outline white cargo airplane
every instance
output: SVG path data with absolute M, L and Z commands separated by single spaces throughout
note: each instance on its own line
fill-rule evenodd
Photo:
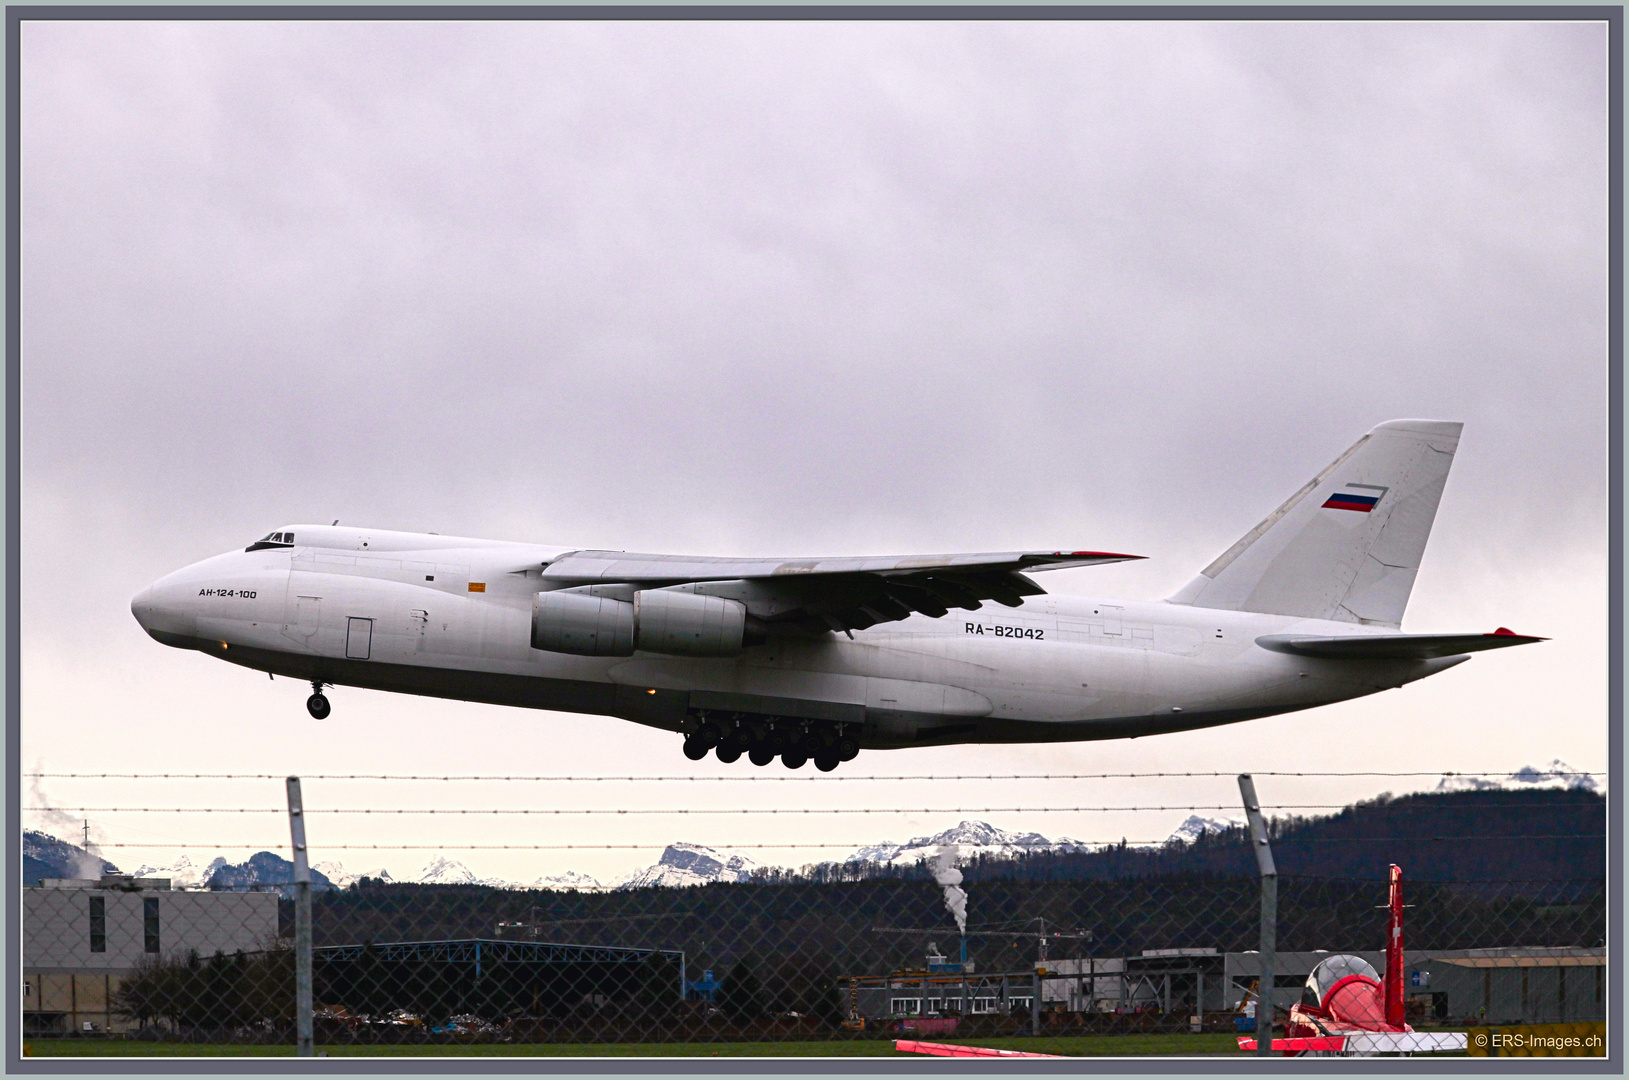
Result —
M 1462 429 L 1459 423 L 1399 419 L 1374 428 L 1173 596 L 1154 603 L 1049 595 L 1024 573 L 1138 558 L 1092 551 L 791 559 L 754 559 L 635 554 L 330 526 L 293 525 L 162 578 L 134 599 L 131 610 L 157 641 L 312 683 L 308 711 L 319 720 L 330 713 L 323 687 L 341 685 L 551 710 L 610 715 L 683 734 L 686 755 L 799 767 L 810 759 L 826 771 L 865 748 L 1135 737 L 1225 724 L 1364 696 L 1444 671 L 1478 651 L 1544 640 L 1510 633 L 1421 636 L 1398 631 Z

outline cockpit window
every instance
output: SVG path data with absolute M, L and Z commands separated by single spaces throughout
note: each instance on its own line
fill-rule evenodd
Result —
M 1309 975 L 1303 989 L 1302 1003 L 1311 1006 L 1322 1006 L 1325 997 L 1331 988 L 1342 979 L 1354 975 L 1362 976 L 1379 984 L 1380 980 L 1374 968 L 1362 958 L 1349 955 L 1336 955 L 1321 961 Z
M 291 532 L 281 531 L 275 531 L 268 534 L 260 540 L 248 546 L 245 550 L 250 552 L 270 548 L 276 548 L 293 547 L 295 534 Z

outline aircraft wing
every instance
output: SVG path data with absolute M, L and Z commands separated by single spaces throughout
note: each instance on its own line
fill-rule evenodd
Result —
M 753 615 L 771 622 L 804 622 L 823 629 L 850 630 L 907 618 L 916 612 L 939 618 L 951 609 L 978 610 L 987 599 L 1013 608 L 1025 597 L 1046 592 L 1024 573 L 1131 560 L 1141 556 L 1096 551 L 983 553 L 911 556 L 746 559 L 582 550 L 561 555 L 544 566 L 542 579 L 572 588 L 627 583 L 645 588 L 714 582 L 739 582 L 740 588 L 727 594 L 744 601 Z
M 1256 638 L 1256 643 L 1263 648 L 1284 653 L 1330 659 L 1377 660 L 1425 660 L 1545 641 L 1546 638 L 1515 634 L 1507 629 L 1501 628 L 1494 633 L 1459 635 L 1425 635 L 1399 634 L 1329 637 L 1298 635 L 1268 635 Z

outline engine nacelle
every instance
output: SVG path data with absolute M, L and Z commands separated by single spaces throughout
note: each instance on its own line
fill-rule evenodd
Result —
M 635 644 L 638 649 L 673 655 L 703 657 L 725 657 L 738 655 L 742 651 L 747 625 L 747 612 L 744 604 L 734 600 L 692 593 L 661 590 L 635 592 L 633 603 L 635 623 Z
M 634 652 L 634 605 L 628 602 L 577 592 L 544 592 L 534 595 L 531 644 L 534 649 L 588 656 L 628 656 Z
M 639 650 L 694 657 L 727 657 L 739 654 L 748 635 L 748 615 L 742 603 L 723 598 L 662 590 L 636 591 L 631 602 L 574 591 L 545 592 L 534 595 L 531 647 L 541 650 L 591 656 L 628 656 Z

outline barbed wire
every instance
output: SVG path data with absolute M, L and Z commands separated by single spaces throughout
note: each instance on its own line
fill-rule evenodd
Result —
M 313 851 L 332 850 L 434 850 L 438 851 L 507 850 L 648 850 L 670 846 L 660 842 L 639 844 L 578 844 L 556 845 L 522 844 L 494 845 L 448 843 L 439 844 L 373 845 L 325 843 L 311 845 Z M 1300 843 L 1367 843 L 1476 842 L 1522 840 L 1578 840 L 1605 839 L 1605 834 L 1554 834 L 1501 835 L 1497 834 L 1423 837 L 1414 836 L 1297 838 L 1293 837 L 1273 837 L 1273 845 Z M 777 844 L 696 844 L 686 841 L 688 845 L 727 851 L 754 850 L 853 849 L 881 846 L 899 846 L 875 841 L 853 842 L 793 842 Z M 95 848 L 139 848 L 196 849 L 251 848 L 274 849 L 286 845 L 286 840 L 268 844 L 251 844 L 234 841 L 229 843 L 148 844 L 114 843 L 94 843 Z M 1110 848 L 1122 845 L 1140 847 L 1161 846 L 1171 839 L 1131 840 L 1122 838 L 1112 840 L 1068 841 L 1067 846 L 1086 848 Z M 1058 841 L 1034 842 L 1007 841 L 998 845 L 955 845 L 961 847 L 1021 847 L 1054 848 L 1066 845 Z
M 739 782 L 804 783 L 978 780 L 1080 780 L 1237 777 L 1242 772 L 1259 777 L 1339 778 L 1352 777 L 1406 778 L 1415 777 L 1510 778 L 1511 772 L 1427 771 L 1393 772 L 1373 771 L 1307 772 L 1235 770 L 1200 772 L 1046 773 L 1034 774 L 924 774 L 881 776 L 771 776 L 750 774 L 734 776 L 647 776 L 359 774 L 300 774 L 302 780 L 426 781 L 437 782 Z M 62 779 L 276 780 L 285 780 L 289 774 L 173 773 L 48 773 L 22 773 L 25 778 Z M 1526 775 L 1543 778 L 1601 777 L 1610 775 L 1604 771 L 1531 772 Z
M 305 815 L 325 814 L 380 815 L 562 815 L 653 816 L 702 814 L 763 815 L 1027 813 L 1242 811 L 1239 803 L 1205 805 L 973 807 L 825 808 L 668 808 L 646 809 L 597 808 L 506 808 L 484 809 L 437 808 L 339 808 L 305 807 Z M 25 812 L 96 813 L 163 813 L 288 814 L 287 807 L 254 808 L 140 807 L 24 807 Z M 1350 804 L 1261 804 L 1266 810 L 1345 810 Z M 1526 802 L 1523 807 L 1547 807 L 1570 805 L 1560 801 Z

